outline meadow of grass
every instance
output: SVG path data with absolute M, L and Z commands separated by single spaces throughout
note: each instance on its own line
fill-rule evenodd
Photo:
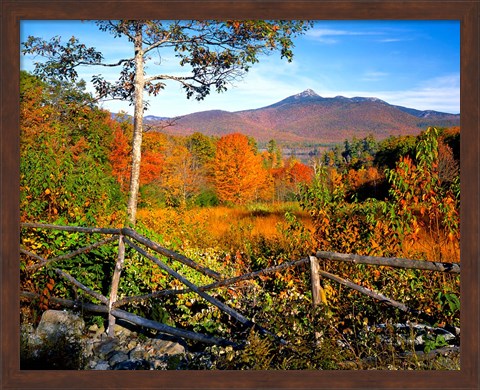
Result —
M 250 241 L 261 240 L 273 241 L 285 239 L 282 229 L 286 228 L 288 223 L 285 219 L 285 213 L 292 215 L 303 225 L 306 230 L 313 230 L 311 219 L 307 212 L 303 211 L 296 202 L 282 202 L 284 203 L 266 204 L 259 203 L 246 206 L 227 206 L 199 207 L 188 209 L 168 208 L 140 209 L 137 216 L 139 223 L 160 235 L 165 243 L 172 244 L 185 248 L 195 248 L 199 249 L 216 248 L 226 251 L 243 251 Z
M 270 204 L 259 203 L 241 206 L 222 206 L 186 208 L 169 208 L 139 209 L 138 214 L 138 222 L 147 229 L 156 233 L 163 243 L 174 248 L 204 250 L 212 248 L 226 253 L 239 252 L 261 255 L 260 249 L 266 249 L 266 246 L 284 246 L 284 255 L 291 255 L 301 252 L 309 253 L 313 244 L 311 236 L 313 229 L 312 221 L 308 213 L 300 208 L 296 201 Z M 295 233 L 303 232 L 302 237 L 303 241 L 295 240 Z M 297 243 L 296 251 L 291 251 L 286 247 Z M 255 244 L 263 247 L 256 249 Z

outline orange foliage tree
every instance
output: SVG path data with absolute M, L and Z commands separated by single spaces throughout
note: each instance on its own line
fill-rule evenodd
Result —
M 21 201 L 20 205 L 22 221 L 69 222 L 97 223 L 108 222 L 118 209 L 117 204 L 123 200 L 120 190 L 111 174 L 111 167 L 108 161 L 113 135 L 108 114 L 96 107 L 91 96 L 85 92 L 85 84 L 54 81 L 47 83 L 26 72 L 20 72 L 20 106 L 21 152 L 20 179 Z
M 451 174 L 450 182 L 442 179 L 440 168 L 440 154 L 452 153 L 445 146 L 440 147 L 439 131 L 435 128 L 429 128 L 418 137 L 415 160 L 407 156 L 400 159 L 395 168 L 387 171 L 387 177 L 391 185 L 389 192 L 393 201 L 390 206 L 390 213 L 393 224 L 398 232 L 413 243 L 418 242 L 420 233 L 426 235 L 430 238 L 424 248 L 424 254 L 429 260 L 444 261 L 459 260 L 460 224 L 459 218 L 460 196 L 459 172 Z M 453 253 L 445 251 L 448 247 L 453 248 Z
M 309 166 L 304 164 L 297 161 L 294 161 L 289 170 L 289 179 L 292 184 L 296 187 L 300 183 L 309 183 L 312 181 L 314 173 L 312 168 Z
M 53 108 L 41 101 L 45 93 L 45 86 L 37 79 L 29 75 L 25 72 L 21 72 L 20 88 L 21 86 L 20 97 L 21 100 L 20 111 L 21 135 L 22 139 L 22 148 L 35 147 L 38 141 L 39 135 L 54 132 L 53 119 Z
M 162 154 L 158 152 L 152 151 L 145 151 L 141 162 L 140 169 L 140 185 L 148 184 L 158 179 L 162 171 L 164 159 Z
M 161 186 L 166 192 L 166 199 L 168 204 L 185 206 L 189 200 L 197 194 L 205 181 L 205 174 L 200 162 L 184 145 L 173 145 L 169 151 L 165 159 L 164 167 L 161 179 Z
M 223 202 L 230 202 L 236 204 L 243 204 L 258 198 L 262 191 L 263 193 L 268 182 L 268 173 L 263 167 L 261 158 L 252 147 L 248 139 L 244 134 L 234 133 L 221 137 L 217 144 L 217 148 L 214 160 L 214 175 L 213 179 L 218 198 Z
M 114 130 L 114 137 L 109 158 L 112 166 L 112 173 L 120 185 L 123 191 L 127 191 L 130 182 L 131 162 L 130 156 L 131 152 L 131 146 L 125 129 L 122 129 L 117 122 L 111 121 L 110 125 Z M 140 185 L 148 184 L 159 178 L 163 164 L 163 156 L 161 152 L 156 150 L 149 150 L 154 148 L 149 148 L 143 152 L 144 154 L 141 162 L 140 171 Z
M 362 186 L 365 185 L 370 184 L 374 185 L 382 179 L 382 175 L 381 174 L 376 167 L 371 166 L 367 168 L 362 166 L 359 170 L 353 169 L 349 169 L 346 179 L 348 183 L 351 190 L 356 191 Z

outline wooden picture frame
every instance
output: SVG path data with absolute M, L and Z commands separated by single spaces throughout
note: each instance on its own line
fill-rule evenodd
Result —
M 46 388 L 53 389 L 82 388 L 174 388 L 181 389 L 316 388 L 449 388 L 476 389 L 479 385 L 479 267 L 479 162 L 480 106 L 479 59 L 480 55 L 479 36 L 480 4 L 478 0 L 414 1 L 328 1 L 241 0 L 237 1 L 153 0 L 79 0 L 2 0 L 1 49 L 1 164 L 1 226 L 0 254 L 1 264 L 1 388 L 8 389 Z M 74 19 L 122 19 L 208 19 L 221 18 L 358 20 L 365 19 L 459 20 L 461 25 L 461 245 L 461 258 L 464 270 L 461 277 L 461 319 L 462 329 L 461 352 L 461 369 L 457 371 L 328 371 L 67 371 L 36 371 L 20 370 L 19 289 L 19 182 L 20 178 L 19 95 L 20 46 L 19 29 L 21 20 Z

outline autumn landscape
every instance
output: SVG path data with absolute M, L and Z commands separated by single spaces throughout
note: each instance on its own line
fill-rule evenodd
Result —
M 184 288 L 181 282 L 126 245 L 118 290 L 119 299 L 135 296 L 147 297 L 124 304 L 127 311 L 171 327 L 230 340 L 232 344 L 208 345 L 187 339 L 184 354 L 162 357 L 162 369 L 422 369 L 459 369 L 460 283 L 459 273 L 320 260 L 320 270 L 404 304 L 407 308 L 385 304 L 331 279 L 321 277 L 321 305 L 314 302 L 311 271 L 307 263 L 288 269 L 285 264 L 314 256 L 319 251 L 382 258 L 397 258 L 441 263 L 444 268 L 460 262 L 460 114 L 400 106 L 375 97 L 321 97 L 311 87 L 283 97 L 273 104 L 234 111 L 219 109 L 165 116 L 152 112 L 110 111 L 101 106 L 83 81 L 72 77 L 75 50 L 96 64 L 101 58 L 71 38 L 64 52 L 58 41 L 41 42 L 31 38 L 25 44 L 25 52 L 45 54 L 51 61 L 35 72 L 21 71 L 21 259 L 21 289 L 29 299 L 22 300 L 21 323 L 37 326 L 46 310 L 59 309 L 61 300 L 98 305 L 112 293 L 111 282 L 121 250 L 116 240 L 95 245 L 104 236 L 28 225 L 36 224 L 133 230 L 155 243 L 221 275 L 219 281 L 254 274 L 252 278 L 208 291 L 216 299 L 252 321 L 243 324 L 191 291 L 149 295 Z M 237 39 L 283 43 L 283 55 L 289 57 L 289 35 L 307 28 L 299 22 L 290 24 L 229 21 L 222 29 L 230 29 Z M 198 77 L 210 77 L 206 62 L 213 62 L 223 73 L 254 55 L 249 45 L 237 58 L 220 58 L 193 40 L 178 48 L 182 61 L 189 61 Z M 112 84 L 98 77 L 94 83 L 100 96 L 121 96 L 136 104 L 134 60 L 128 61 L 122 71 L 120 84 Z M 101 30 L 129 34 L 151 34 L 151 39 L 169 35 L 156 24 L 141 26 L 123 20 L 119 25 L 98 22 Z M 164 255 L 161 260 L 196 286 L 206 286 L 216 280 Z M 106 313 L 81 311 L 87 328 L 107 332 L 112 320 Z M 50 368 L 40 364 L 27 339 L 22 339 L 24 368 Z M 169 34 L 180 34 L 180 28 L 205 29 L 205 33 L 219 39 L 215 27 L 205 22 L 198 25 L 170 25 Z M 147 78 L 142 88 L 154 97 L 164 87 Z M 88 359 L 76 350 L 75 369 L 91 369 Z M 187 94 L 209 95 L 202 86 L 185 86 Z M 74 277 L 79 283 L 72 288 L 64 273 Z M 222 81 L 207 79 L 215 88 L 223 89 Z M 68 368 L 49 355 L 54 368 Z M 160 331 L 151 330 L 141 337 L 159 337 Z M 99 293 L 98 299 L 86 294 L 90 289 Z M 92 246 L 72 257 L 67 253 Z M 263 274 L 259 271 L 276 267 L 280 270 Z M 198 59 L 182 53 L 195 52 Z

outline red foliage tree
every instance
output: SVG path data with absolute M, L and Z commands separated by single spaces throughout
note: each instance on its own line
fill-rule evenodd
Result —
M 126 191 L 128 189 L 130 172 L 129 165 L 129 157 L 131 146 L 130 148 L 128 140 L 122 129 L 116 124 L 112 124 L 115 126 L 114 133 L 114 137 L 111 151 L 110 156 L 110 160 L 112 167 L 112 173 L 119 183 L 123 191 Z
M 309 183 L 312 181 L 314 174 L 313 168 L 305 164 L 295 161 L 289 168 L 288 176 L 291 184 L 296 186 L 300 183 Z
M 131 161 L 130 157 L 131 151 L 131 147 L 127 136 L 117 123 L 113 123 L 114 131 L 114 137 L 110 157 L 110 161 L 112 165 L 112 172 L 114 176 L 120 184 L 123 191 L 127 191 L 129 186 L 130 178 L 130 171 Z M 163 157 L 160 151 L 145 150 L 140 169 L 140 184 L 143 185 L 150 183 L 159 177 L 163 164 Z
M 291 194 L 297 192 L 299 183 L 310 183 L 314 176 L 314 172 L 313 168 L 307 165 L 293 159 L 288 159 L 285 163 L 283 167 L 270 169 L 270 172 L 274 179 L 275 192 L 277 200 L 284 200 Z

